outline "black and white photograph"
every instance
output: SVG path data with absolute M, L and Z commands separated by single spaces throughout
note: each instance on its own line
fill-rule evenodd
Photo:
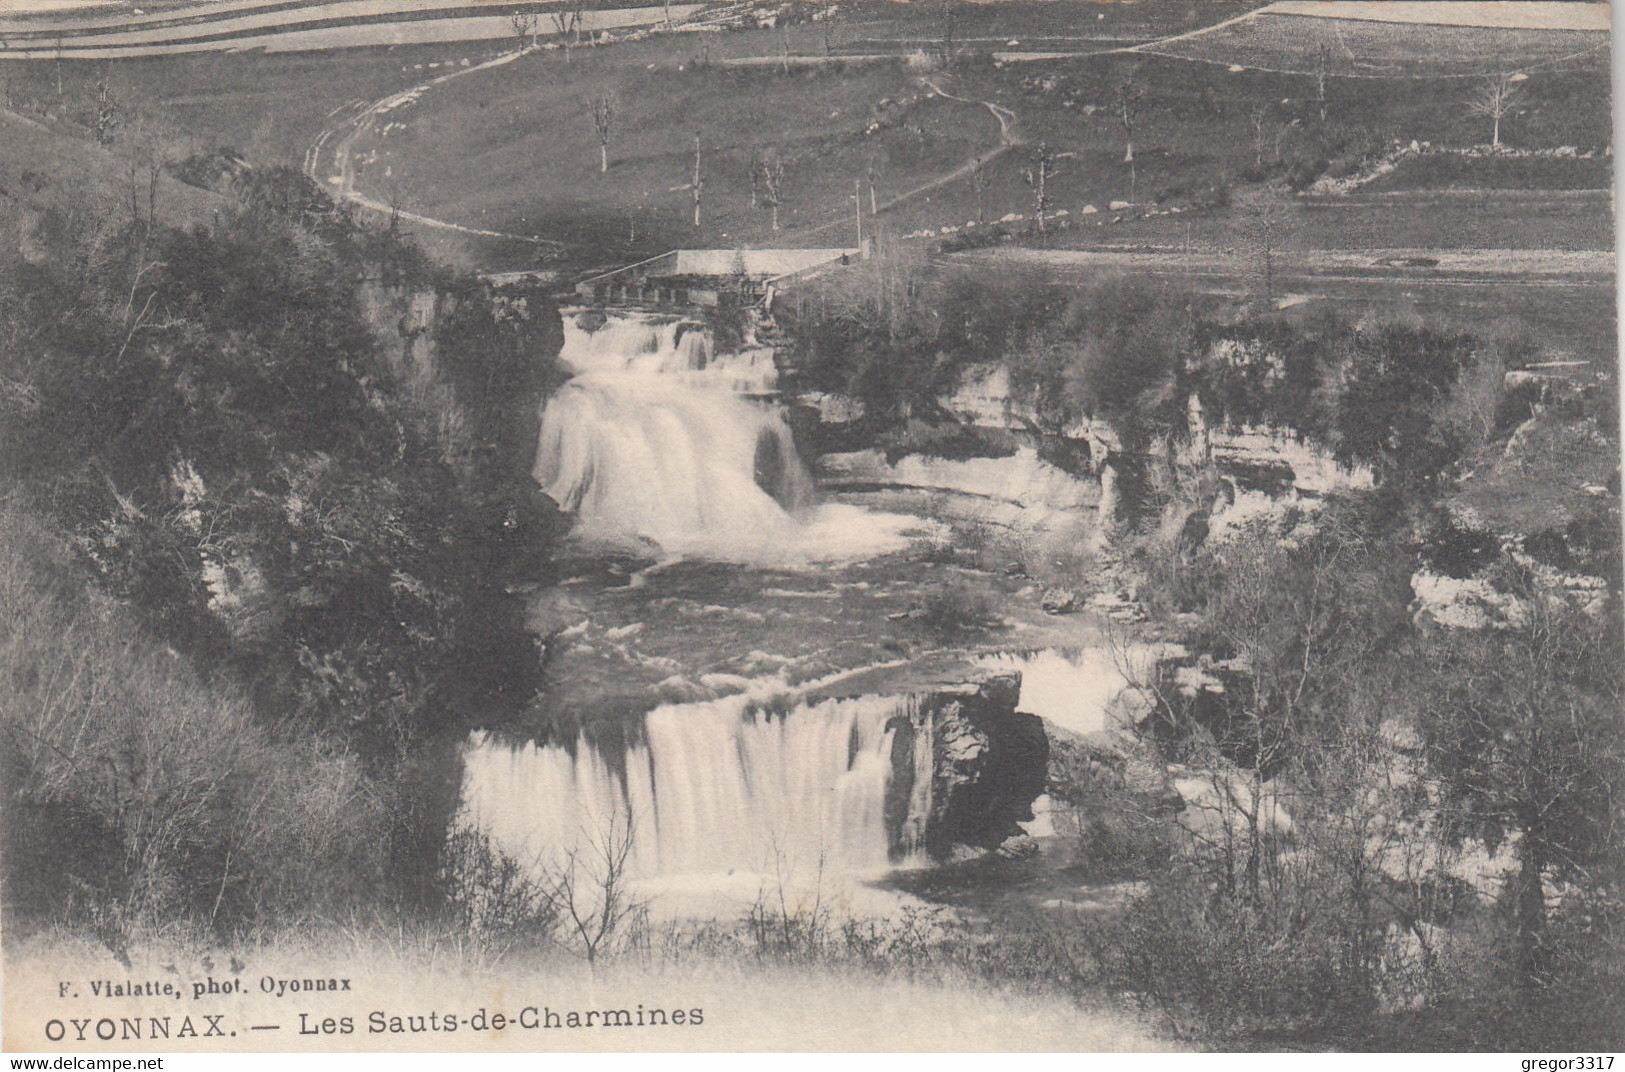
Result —
M 45 1056 L 281 1054 L 1045 1051 L 1096 1054 L 1501 1054 L 1495 1067 L 1606 1072 L 1625 1045 L 1625 590 L 1609 3 L 1563 0 L 0 0 L 0 1049 Z

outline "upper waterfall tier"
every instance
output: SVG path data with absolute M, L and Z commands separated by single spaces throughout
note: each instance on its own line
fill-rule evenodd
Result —
M 834 504 L 818 506 L 811 478 L 777 405 L 747 397 L 771 382 L 772 355 L 714 355 L 702 325 L 642 318 L 611 318 L 595 331 L 586 331 L 580 315 L 567 319 L 563 361 L 577 373 L 544 407 L 534 475 L 547 495 L 578 517 L 578 531 L 594 540 L 655 542 L 665 554 L 774 565 L 862 558 L 903 549 L 905 529 L 921 526 L 917 519 Z
M 559 360 L 576 374 L 635 373 L 658 375 L 698 387 L 710 387 L 748 395 L 769 395 L 777 391 L 777 371 L 771 349 L 750 347 L 739 353 L 715 354 L 708 328 L 693 321 L 618 315 L 610 318 L 594 331 L 583 326 L 584 314 L 564 318 L 564 341 Z

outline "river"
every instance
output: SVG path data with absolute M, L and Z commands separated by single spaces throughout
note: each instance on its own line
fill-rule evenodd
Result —
M 1088 618 L 1044 616 L 1028 579 L 944 555 L 951 523 L 920 494 L 837 496 L 820 490 L 779 402 L 773 353 L 763 348 L 717 355 L 704 325 L 676 317 L 567 311 L 561 360 L 574 375 L 544 406 L 534 476 L 543 490 L 575 517 L 564 583 L 531 593 L 532 625 L 547 641 L 546 686 L 521 723 L 480 729 L 465 742 L 459 823 L 485 832 L 501 850 L 545 874 L 629 831 L 628 874 L 645 884 L 727 884 L 742 876 L 839 875 L 864 883 L 932 863 L 930 824 L 942 821 L 949 734 L 964 732 L 937 694 L 994 676 L 1026 680 L 1014 705 L 1079 735 L 1111 732 L 1106 710 L 1122 684 Z M 1036 821 L 1028 807 L 1043 785 L 1042 755 L 1034 754 L 1033 787 L 1011 812 Z M 977 610 L 979 621 L 942 620 L 963 607 Z

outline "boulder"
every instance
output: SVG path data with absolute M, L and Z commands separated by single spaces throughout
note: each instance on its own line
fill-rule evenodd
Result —
M 1046 614 L 1058 615 L 1071 613 L 1077 609 L 1078 599 L 1076 592 L 1069 589 L 1053 588 L 1046 591 L 1041 600 L 1041 607 Z

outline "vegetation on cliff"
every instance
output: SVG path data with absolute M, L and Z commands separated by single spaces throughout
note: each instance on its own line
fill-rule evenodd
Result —
M 1614 379 L 1541 375 L 1547 353 L 1513 317 L 1475 329 L 1322 309 L 1302 315 L 1185 292 L 1153 280 L 1114 279 L 1073 287 L 1000 280 L 924 315 L 901 303 L 804 302 L 809 376 L 823 388 L 856 392 L 881 440 L 909 418 L 938 426 L 905 433 L 922 451 L 968 427 L 943 404 L 966 367 L 1002 364 L 1010 380 L 1007 421 L 1053 441 L 1106 439 L 1113 463 L 1141 473 L 1111 545 L 1055 583 L 1089 589 L 1106 567 L 1149 611 L 1152 629 L 1188 654 L 1133 673 L 1142 735 L 1130 744 L 1059 747 L 1049 792 L 1077 838 L 1081 872 L 1137 883 L 1121 911 L 1034 920 L 1007 913 L 995 925 L 1002 937 L 1036 942 L 1064 985 L 1133 994 L 1176 1032 L 1246 1046 L 1276 1038 L 1355 1047 L 1531 1048 L 1620 1038 L 1625 786 L 1617 439 Z M 1367 478 L 1267 502 L 1270 477 L 1216 464 L 1209 442 L 1251 427 L 1294 438 L 1333 464 L 1370 470 Z M 1432 572 L 1482 585 L 1494 598 L 1479 628 L 1464 628 L 1420 599 L 1415 578 Z M 958 331 L 983 301 L 1015 309 L 992 348 L 967 347 Z M 1021 862 L 982 864 L 988 883 L 1025 881 Z M 975 532 L 979 562 L 998 568 L 1001 538 Z M 950 294 L 948 283 L 921 280 L 917 293 Z M 841 355 L 827 340 L 859 340 Z
M 433 268 L 395 229 L 361 226 L 294 170 L 274 168 L 229 179 L 229 202 L 208 225 L 166 227 L 138 199 L 133 209 L 72 196 L 22 219 L 23 253 L 0 266 L 0 462 L 8 537 L 7 673 L 0 685 L 7 743 L 7 858 L 57 837 L 48 889 L 11 882 L 7 897 L 33 922 L 67 917 L 125 931 L 181 919 L 229 930 L 297 913 L 336 912 L 422 877 L 426 800 L 404 798 L 428 741 L 525 704 L 534 693 L 540 660 L 507 584 L 539 575 L 553 519 L 529 477 L 527 447 L 558 339 L 557 317 L 549 302 L 496 296 L 486 284 Z M 408 317 L 413 294 L 442 295 L 431 361 L 414 359 Z M 73 594 L 74 575 L 94 594 Z

